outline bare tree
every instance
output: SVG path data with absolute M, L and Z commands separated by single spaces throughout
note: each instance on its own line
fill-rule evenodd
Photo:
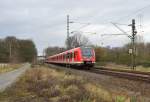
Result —
M 53 47 L 49 47 L 45 49 L 45 52 L 46 56 L 54 55 L 55 54 L 60 53 L 66 50 L 66 49 L 62 47 L 58 47 L 57 46 Z
M 87 37 L 86 37 L 80 33 L 78 33 L 74 34 L 74 35 L 69 37 L 66 41 L 66 45 L 68 49 L 69 49 L 82 46 L 89 46 L 90 44 L 90 43 Z
M 9 51 L 9 58 L 10 62 L 17 62 L 19 58 L 18 51 L 19 46 L 19 42 L 17 41 L 19 41 L 16 37 L 12 36 L 9 36 L 5 38 L 5 43 L 6 41 Z

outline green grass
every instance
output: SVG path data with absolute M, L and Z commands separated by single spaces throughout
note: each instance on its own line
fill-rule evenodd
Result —
M 127 70 L 132 70 L 131 66 L 121 65 L 120 65 L 113 63 L 106 63 L 103 65 L 102 65 L 98 63 L 97 66 L 102 66 L 113 69 Z M 136 69 L 134 70 L 139 71 L 146 72 L 150 72 L 150 67 L 136 66 Z
M 14 84 L 10 87 L 5 90 L 5 91 L 0 93 L 0 102 L 123 102 L 122 99 L 120 98 L 116 100 L 116 98 L 119 96 L 114 93 L 110 92 L 102 87 L 102 86 L 98 84 L 90 83 L 87 79 L 86 81 L 83 77 L 77 76 L 74 75 L 64 71 L 58 71 L 53 69 L 42 67 L 40 68 L 34 68 L 27 70 L 27 72 Z M 125 98 L 123 100 L 125 100 L 129 98 L 125 96 L 121 96 Z

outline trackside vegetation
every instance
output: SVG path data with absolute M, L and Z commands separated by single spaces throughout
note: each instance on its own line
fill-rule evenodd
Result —
M 10 87 L 5 90 L 5 91 L 0 93 L 0 102 L 130 102 L 136 102 L 134 101 L 130 101 L 132 98 L 124 94 L 117 94 L 110 92 L 106 89 L 101 86 L 102 85 L 91 83 L 87 80 L 80 76 L 76 76 L 73 74 L 60 70 L 52 69 L 44 67 L 39 67 L 41 68 L 34 68 L 27 70 L 27 72 L 14 84 Z
M 131 54 L 129 54 L 129 49 L 132 47 L 130 46 L 132 45 L 128 44 L 122 47 L 110 48 L 112 47 L 101 47 L 97 46 L 95 47 L 96 57 L 97 63 L 101 64 L 102 65 L 109 63 L 123 64 L 124 65 L 131 66 Z M 140 65 L 144 67 L 148 67 L 146 68 L 150 67 L 150 43 L 137 43 L 136 46 L 136 65 L 138 66 Z

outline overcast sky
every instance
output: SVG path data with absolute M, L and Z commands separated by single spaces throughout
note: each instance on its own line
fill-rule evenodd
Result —
M 96 32 L 95 36 L 89 33 L 82 33 L 94 44 L 105 46 L 120 46 L 129 42 L 131 40 L 125 36 L 101 36 L 101 34 L 122 33 L 109 22 L 113 22 L 126 24 L 130 24 L 132 19 L 135 18 L 137 25 L 138 35 L 142 35 L 146 42 L 150 41 L 150 31 L 149 27 L 150 23 L 149 17 L 150 18 L 150 0 L 0 0 L 0 38 L 3 38 L 7 36 L 15 36 L 19 38 L 32 39 L 35 43 L 39 53 L 41 53 L 43 49 L 49 46 L 64 46 L 65 44 L 64 42 L 66 38 L 66 15 L 69 14 L 71 21 L 77 22 L 70 25 L 70 31 L 94 32 Z M 126 31 L 130 34 L 131 27 L 123 26 L 119 25 L 122 29 Z M 87 26 L 83 23 L 91 23 Z M 85 26 L 84 29 L 80 27 Z M 138 26 L 141 24 L 143 26 Z

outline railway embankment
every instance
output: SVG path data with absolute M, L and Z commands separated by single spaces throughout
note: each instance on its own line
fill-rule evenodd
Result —
M 101 73 L 95 73 L 94 71 L 94 73 L 87 70 L 81 70 L 71 69 L 63 67 L 64 68 L 56 66 L 52 65 L 50 65 L 56 68 L 58 70 L 64 70 L 70 72 L 68 73 L 72 73 L 78 76 L 81 76 L 88 80 L 89 82 L 99 84 L 104 88 L 107 89 L 112 92 L 116 93 L 118 95 L 125 94 L 129 97 L 134 97 L 135 99 L 135 97 L 139 99 L 140 101 L 138 102 L 142 102 L 141 101 L 140 99 L 144 99 L 144 102 L 149 102 L 150 100 L 150 83 L 145 82 L 140 80 L 133 80 L 133 78 L 120 77 L 112 75 Z

